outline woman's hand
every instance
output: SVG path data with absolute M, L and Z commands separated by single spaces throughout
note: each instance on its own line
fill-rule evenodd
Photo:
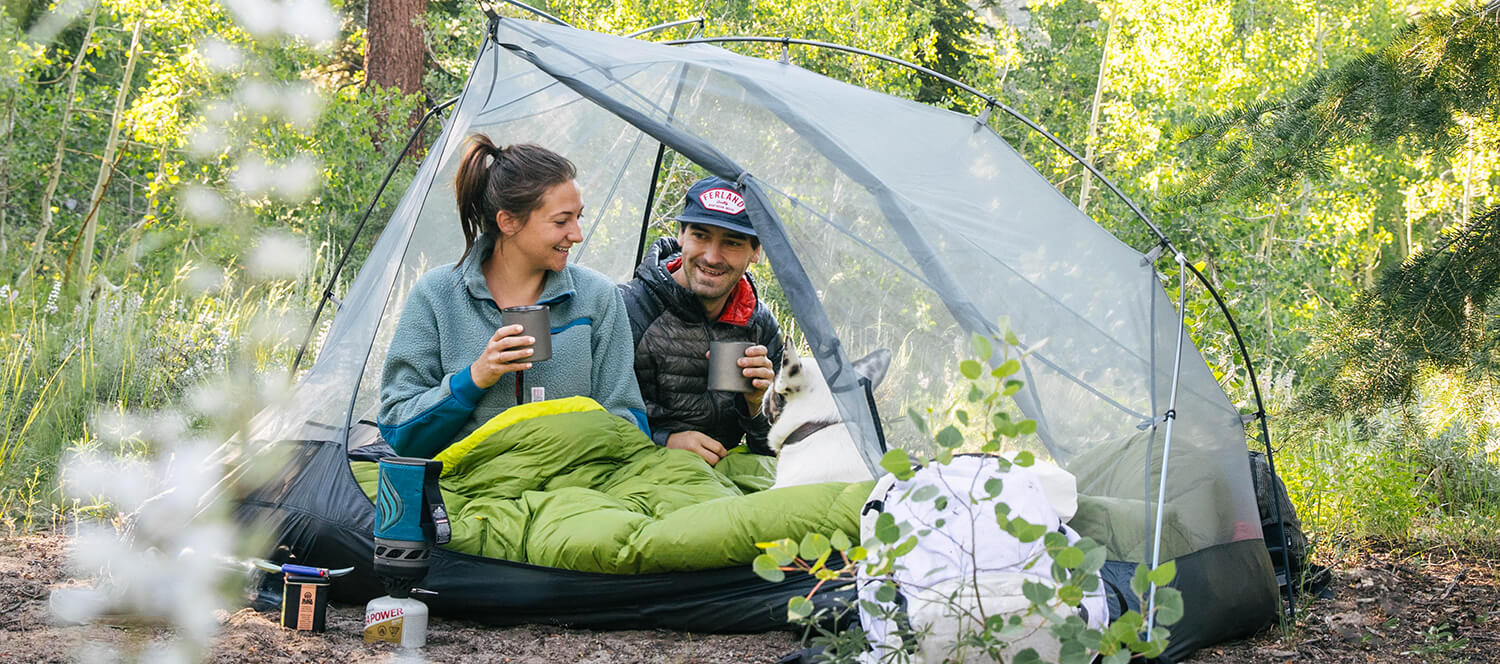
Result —
M 535 352 L 529 346 L 534 345 L 535 339 L 529 336 L 521 336 L 523 329 L 522 325 L 516 324 L 499 328 L 487 343 L 485 349 L 470 366 L 471 378 L 479 388 L 486 389 L 495 384 L 506 373 L 527 370 L 532 367 L 532 363 L 523 361 Z

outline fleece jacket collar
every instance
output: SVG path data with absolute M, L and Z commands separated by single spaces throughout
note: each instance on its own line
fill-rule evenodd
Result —
M 496 306 L 482 270 L 482 264 L 494 251 L 496 240 L 493 233 L 483 233 L 478 236 L 472 249 L 462 265 L 463 280 L 470 296 L 476 299 L 487 301 Z M 537 304 L 552 305 L 573 297 L 576 293 L 573 277 L 569 270 L 562 271 L 548 271 L 545 276 L 543 290 L 538 299 Z

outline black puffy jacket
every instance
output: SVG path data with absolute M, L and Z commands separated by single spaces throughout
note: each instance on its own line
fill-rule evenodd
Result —
M 750 414 L 744 395 L 707 390 L 707 352 L 711 340 L 749 341 L 766 346 L 773 366 L 779 368 L 783 350 L 778 324 L 768 308 L 761 302 L 747 273 L 717 321 L 709 321 L 698 298 L 675 281 L 667 266 L 679 258 L 680 246 L 675 238 L 665 237 L 653 243 L 631 281 L 620 286 L 632 329 L 635 351 L 635 369 L 655 442 L 664 445 L 668 435 L 682 431 L 700 431 L 732 449 L 744 440 L 752 453 L 772 454 L 765 441 L 770 425 L 760 413 Z

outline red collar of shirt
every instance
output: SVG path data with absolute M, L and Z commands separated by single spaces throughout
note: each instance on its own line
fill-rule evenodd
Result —
M 717 321 L 738 326 L 744 326 L 748 324 L 755 310 L 757 299 L 754 291 L 749 282 L 748 277 L 742 274 L 741 278 L 732 291 Z M 666 267 L 669 272 L 674 272 L 682 265 L 682 257 L 677 257 L 668 262 Z

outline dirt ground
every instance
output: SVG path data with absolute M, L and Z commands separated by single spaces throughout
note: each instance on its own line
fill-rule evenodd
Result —
M 1404 555 L 1387 548 L 1371 550 L 1346 558 L 1334 572 L 1333 597 L 1302 606 L 1296 630 L 1272 629 L 1246 640 L 1209 647 L 1189 661 L 1238 664 L 1305 661 L 1332 664 L 1379 662 L 1500 662 L 1500 578 L 1495 561 L 1444 549 Z M 386 644 L 367 645 L 361 640 L 362 607 L 332 606 L 326 634 L 307 634 L 282 629 L 275 614 L 244 609 L 220 614 L 222 628 L 208 661 L 277 663 L 308 662 L 564 662 L 568 664 L 770 662 L 799 647 L 791 633 L 752 635 L 702 635 L 662 631 L 601 632 L 541 626 L 495 628 L 462 621 L 433 619 L 426 648 L 417 657 Z M 161 630 L 117 625 L 60 626 L 50 619 L 47 598 L 54 589 L 82 584 L 65 576 L 66 536 L 46 534 L 0 539 L 0 662 L 76 662 L 92 643 L 126 650 L 165 636 Z

